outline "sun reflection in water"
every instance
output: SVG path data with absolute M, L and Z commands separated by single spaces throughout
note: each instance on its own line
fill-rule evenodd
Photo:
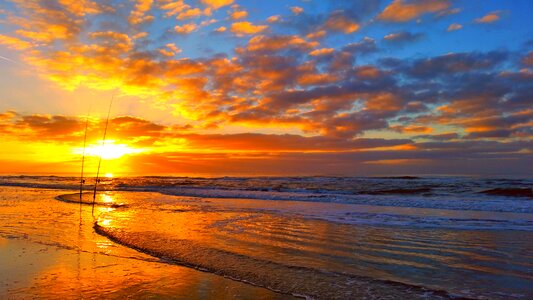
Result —
M 101 197 L 102 202 L 107 203 L 113 203 L 115 202 L 112 196 L 111 196 L 107 194 L 102 194 Z

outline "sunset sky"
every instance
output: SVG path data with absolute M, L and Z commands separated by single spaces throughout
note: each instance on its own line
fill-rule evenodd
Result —
M 194 0 L 0 0 L 0 173 L 14 174 L 79 172 L 87 119 L 88 123 L 87 150 L 89 172 L 93 172 L 101 154 L 103 172 L 116 174 L 303 175 L 392 175 L 405 174 L 514 175 L 533 176 L 533 0 L 498 1 L 398 0 L 377 1 L 295 0 L 280 1 Z M 113 98 L 106 144 L 101 146 L 110 99 Z

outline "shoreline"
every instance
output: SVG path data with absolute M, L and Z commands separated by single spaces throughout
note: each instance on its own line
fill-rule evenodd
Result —
M 455 212 L 427 209 L 386 208 L 350 204 L 244 199 L 222 199 L 172 196 L 151 192 L 105 192 L 98 195 L 94 218 L 91 205 L 79 205 L 78 198 L 65 202 L 56 199 L 66 190 L 10 187 L 0 190 L 0 233 L 7 252 L 1 253 L 4 257 L 28 256 L 17 262 L 8 261 L 21 276 L 8 275 L 20 285 L 8 281 L 5 288 L 0 288 L 0 296 L 27 298 L 60 298 L 82 292 L 83 298 L 96 298 L 97 293 L 119 298 L 143 291 L 154 297 L 190 299 L 190 295 L 203 295 L 197 299 L 212 299 L 241 297 L 259 299 L 285 299 L 291 295 L 305 295 L 321 299 L 375 296 L 394 297 L 408 294 L 410 298 L 427 297 L 436 299 L 457 297 L 470 298 L 491 295 L 497 300 L 503 295 L 530 294 L 529 282 L 533 280 L 527 272 L 527 244 L 516 244 L 517 237 L 532 237 L 533 232 L 439 228 L 416 228 L 411 225 L 381 226 L 336 223 L 328 220 L 308 218 L 314 213 L 346 212 L 348 208 L 373 215 L 379 211 L 389 218 L 394 214 L 409 213 L 412 217 Z M 472 292 L 464 293 L 465 288 L 472 287 L 472 282 L 447 282 L 451 278 L 466 278 L 485 276 L 485 283 Z M 51 279 L 64 281 L 60 290 L 51 291 Z M 39 263 L 49 261 L 52 266 L 39 264 L 36 272 L 29 268 L 36 258 Z M 516 217 L 521 215 L 496 213 L 493 219 Z M 501 280 L 512 280 L 514 287 L 498 285 Z M 511 259 L 500 256 L 503 250 L 518 257 Z M 500 269 L 501 264 L 511 265 L 514 269 Z M 468 212 L 465 221 L 473 220 Z M 497 297 L 491 290 L 501 293 Z
M 14 228 L 0 217 L 0 225 L 4 225 L 4 229 L 0 229 L 0 265 L 3 269 L 0 273 L 0 298 L 17 299 L 37 298 L 44 299 L 122 299 L 126 297 L 141 298 L 190 299 L 220 299 L 243 298 L 268 299 L 286 299 L 292 297 L 195 269 L 177 265 L 145 254 L 123 246 L 95 233 L 92 228 L 91 208 L 85 206 L 81 212 L 81 227 L 79 221 L 79 206 L 53 199 L 54 191 L 41 191 L 30 188 L 17 188 L 0 189 L 0 211 L 15 209 L 31 214 L 32 202 L 40 203 L 43 201 L 30 198 L 34 196 L 43 197 L 45 205 L 56 207 L 63 218 L 54 220 L 38 213 L 39 220 L 28 220 L 19 226 L 15 232 L 9 233 L 5 228 Z M 26 207 L 21 208 L 11 203 L 19 201 Z M 58 227 L 62 233 L 55 232 Z

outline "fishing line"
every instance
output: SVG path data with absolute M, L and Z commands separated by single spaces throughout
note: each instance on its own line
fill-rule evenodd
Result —
M 82 158 L 81 170 L 80 181 L 80 206 L 82 201 L 82 196 L 83 186 L 85 182 L 84 177 L 84 163 L 86 152 L 86 147 L 87 135 L 89 119 L 91 110 L 91 106 L 89 106 L 88 112 L 86 118 L 85 130 L 83 147 Z
M 97 186 L 99 182 L 99 175 L 101 164 L 103 153 L 100 153 L 99 163 L 98 164 L 95 182 L 93 195 L 92 208 L 92 213 L 94 219 L 94 208 L 96 196 Z M 101 151 L 103 152 L 104 149 L 106 136 L 109 122 L 110 113 L 115 94 L 115 92 L 113 92 L 109 106 L 108 111 L 105 128 L 104 131 L 102 142 Z

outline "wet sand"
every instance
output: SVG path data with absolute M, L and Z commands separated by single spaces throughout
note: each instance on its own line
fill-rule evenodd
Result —
M 80 210 L 78 205 L 58 201 L 53 198 L 64 191 L 1 187 L 0 192 L 0 299 L 92 299 L 96 298 L 117 299 L 131 298 L 136 299 L 156 298 L 175 299 L 286 299 L 292 297 L 190 268 L 172 264 L 119 245 L 95 233 L 93 229 L 93 220 L 90 207 L 82 207 L 80 224 Z

